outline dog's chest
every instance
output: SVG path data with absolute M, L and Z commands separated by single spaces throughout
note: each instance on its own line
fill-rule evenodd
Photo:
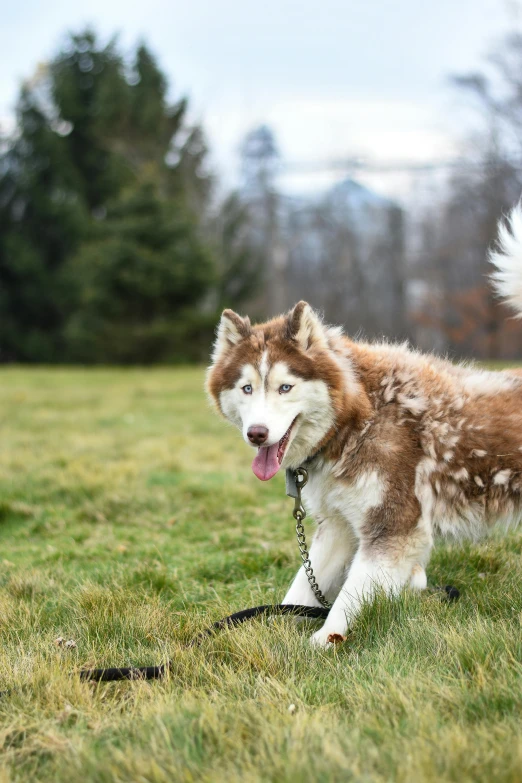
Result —
M 303 491 L 303 501 L 308 514 L 319 524 L 330 520 L 343 521 L 354 533 L 358 538 L 368 511 L 381 503 L 383 494 L 383 482 L 377 470 L 362 471 L 355 479 L 348 481 L 336 477 L 329 465 L 323 465 L 309 470 L 308 482 Z

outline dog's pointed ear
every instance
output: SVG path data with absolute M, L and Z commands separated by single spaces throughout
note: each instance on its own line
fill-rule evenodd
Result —
M 251 335 L 252 331 L 250 321 L 248 317 L 242 317 L 230 309 L 225 309 L 222 314 L 217 330 L 217 335 L 212 355 L 212 360 L 214 364 L 224 351 L 240 342 L 243 339 Z
M 306 351 L 314 345 L 327 345 L 327 339 L 326 330 L 320 318 L 307 302 L 300 300 L 294 307 L 287 317 L 287 321 L 289 337 L 297 342 L 302 350 Z

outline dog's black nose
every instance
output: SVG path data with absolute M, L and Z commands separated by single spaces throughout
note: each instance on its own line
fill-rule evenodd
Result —
M 268 428 L 260 425 L 255 425 L 250 427 L 247 432 L 247 436 L 251 443 L 260 446 L 267 440 L 269 432 Z

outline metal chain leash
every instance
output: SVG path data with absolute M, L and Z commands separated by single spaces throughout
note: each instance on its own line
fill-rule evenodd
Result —
M 306 511 L 301 502 L 301 491 L 308 481 L 308 471 L 304 468 L 300 467 L 294 473 L 296 492 L 293 514 L 296 524 L 296 534 L 301 557 L 303 565 L 310 587 L 316 598 L 323 607 L 330 609 L 331 605 L 321 591 L 314 574 L 307 546 L 305 532 L 302 522 L 306 515 Z

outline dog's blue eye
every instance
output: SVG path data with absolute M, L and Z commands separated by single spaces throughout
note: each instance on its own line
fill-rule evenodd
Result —
M 284 384 L 280 386 L 279 391 L 280 394 L 285 393 L 287 393 L 293 388 L 292 385 L 288 384 Z
M 242 389 L 245 394 L 252 394 L 252 386 L 249 384 L 246 385 L 242 387 Z

